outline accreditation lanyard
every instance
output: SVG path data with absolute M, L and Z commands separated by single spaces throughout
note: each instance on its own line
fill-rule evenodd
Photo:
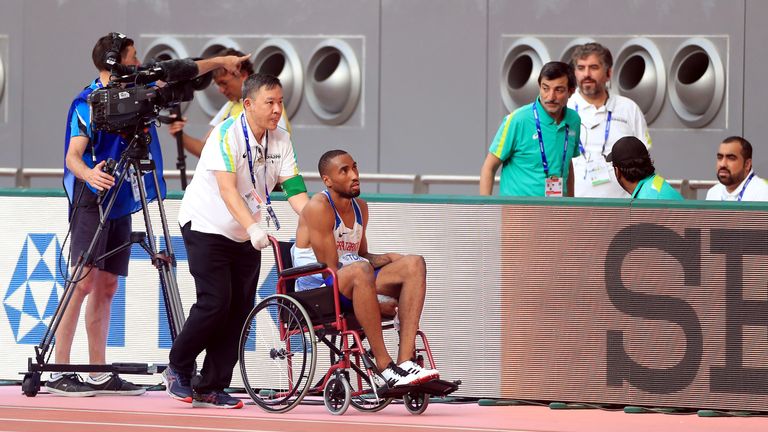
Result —
M 745 183 L 737 197 L 737 201 L 742 201 L 743 196 L 747 187 L 754 176 L 754 172 L 752 172 L 747 179 Z
M 607 112 L 607 116 L 604 136 L 604 140 L 601 151 L 601 155 L 605 156 L 605 150 L 609 136 L 610 131 L 610 127 L 612 116 L 612 111 L 608 110 Z M 582 155 L 586 157 L 586 153 L 585 148 L 582 143 L 581 138 L 579 140 L 579 149 Z M 574 108 L 577 113 L 579 112 L 578 104 L 575 104 Z
M 537 110 L 537 102 L 533 102 L 532 108 L 538 137 L 543 169 L 546 178 L 550 177 L 549 172 L 549 167 L 546 156 L 539 116 Z M 566 123 L 565 130 L 565 138 L 561 170 L 561 178 L 563 176 L 566 161 L 568 146 L 569 127 Z M 566 121 L 564 117 L 562 121 Z
M 268 162 L 267 158 L 268 154 L 268 130 L 265 130 L 264 159 L 265 168 L 264 169 L 264 184 L 267 213 L 267 223 L 269 226 L 270 220 L 274 221 L 276 231 L 280 229 L 280 224 L 271 205 L 270 195 L 267 185 L 267 170 Z M 249 139 L 248 128 L 247 130 L 245 119 L 245 113 L 243 113 L 240 118 L 246 145 L 249 168 L 249 172 L 254 190 L 256 189 L 256 181 L 254 172 L 253 159 Z

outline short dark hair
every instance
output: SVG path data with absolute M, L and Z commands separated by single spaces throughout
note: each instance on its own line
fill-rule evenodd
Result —
M 321 157 L 318 163 L 318 171 L 321 176 L 326 174 L 326 170 L 327 171 L 330 164 L 331 160 L 339 156 L 344 155 L 349 153 L 339 149 L 334 149 L 336 150 L 331 150 L 324 153 Z
M 96 68 L 100 71 L 106 71 L 110 70 L 110 66 L 105 63 L 105 54 L 112 49 L 113 43 L 113 38 L 114 34 L 110 33 L 100 38 L 95 45 L 92 52 L 92 60 Z M 122 39 L 119 48 L 121 56 L 127 48 L 134 45 L 134 41 L 128 37 Z
M 614 162 L 614 166 L 618 168 L 624 178 L 631 182 L 638 182 L 643 179 L 652 175 L 655 174 L 655 170 L 653 162 L 650 158 L 637 158 L 635 159 L 631 159 L 620 162 Z
M 606 69 L 610 69 L 613 65 L 613 60 L 611 52 L 604 46 L 596 42 L 590 42 L 576 47 L 572 53 L 571 59 L 571 64 L 575 66 L 577 60 L 585 58 L 593 54 L 597 54 L 601 62 Z
M 568 80 L 568 85 L 569 89 L 576 89 L 576 80 L 573 68 L 572 66 L 566 63 L 558 61 L 553 61 L 545 64 L 541 70 L 538 79 L 538 84 L 540 85 L 543 78 L 550 80 L 557 79 L 566 76 Z
M 236 56 L 241 57 L 245 55 L 244 53 L 234 48 L 229 47 L 221 49 L 211 57 Z M 246 72 L 248 77 L 254 73 L 254 67 L 253 63 L 249 60 L 241 62 L 239 66 L 240 72 Z M 227 71 L 223 68 L 218 68 L 213 71 L 213 75 L 216 76 Z
M 280 80 L 275 76 L 267 74 L 256 73 L 248 76 L 248 78 L 244 81 L 242 91 L 242 98 L 244 99 L 254 94 L 263 87 L 268 90 L 272 90 L 276 87 L 282 87 Z
M 752 155 L 753 151 L 752 146 L 750 142 L 744 138 L 739 136 L 729 136 L 722 141 L 722 143 L 729 143 L 738 142 L 741 146 L 741 153 L 744 159 L 745 160 L 752 159 Z

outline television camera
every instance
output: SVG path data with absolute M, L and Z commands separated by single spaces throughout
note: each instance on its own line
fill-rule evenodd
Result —
M 194 59 L 171 59 L 138 66 L 128 66 L 120 63 L 121 52 L 126 36 L 120 33 L 112 33 L 112 47 L 105 53 L 104 62 L 110 68 L 111 76 L 109 84 L 92 92 L 87 99 L 91 108 L 91 123 L 94 130 L 121 135 L 130 142 L 126 151 L 128 156 L 139 159 L 146 159 L 151 138 L 147 132 L 150 125 L 155 122 L 171 123 L 182 117 L 180 103 L 192 100 L 194 91 L 206 89 L 212 81 L 212 72 L 198 76 L 199 69 Z M 177 160 L 176 167 L 179 169 L 182 189 L 186 189 L 186 156 L 184 151 L 182 134 L 176 134 Z M 161 116 L 160 111 L 168 109 L 170 116 Z
M 198 77 L 198 67 L 193 59 L 174 59 L 136 67 L 112 63 L 112 78 L 108 85 L 91 93 L 88 99 L 91 109 L 91 120 L 94 130 L 124 135 L 133 134 L 158 119 L 161 110 L 170 109 L 193 98 L 194 91 L 205 89 L 212 80 L 211 72 Z

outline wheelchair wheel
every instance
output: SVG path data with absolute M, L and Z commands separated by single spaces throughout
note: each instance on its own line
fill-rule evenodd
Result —
M 361 354 L 351 354 L 351 367 L 345 373 L 352 392 L 351 399 L 351 405 L 360 412 L 378 412 L 387 406 L 392 402 L 393 398 L 378 398 L 371 384 L 371 379 L 366 372 L 366 368 L 362 359 Z M 340 338 L 333 336 L 331 340 L 333 344 L 342 350 L 342 344 Z M 331 365 L 336 363 L 341 359 L 331 350 Z M 363 340 L 363 348 L 365 352 L 369 352 L 367 340 Z
M 239 360 L 245 389 L 258 406 L 269 412 L 287 412 L 300 403 L 311 386 L 316 366 L 316 340 L 311 321 L 305 309 L 294 299 L 284 295 L 276 294 L 262 300 L 250 313 L 241 334 Z
M 378 412 L 387 406 L 392 402 L 393 398 L 379 398 L 376 394 L 371 384 L 371 379 L 367 374 L 361 362 L 355 362 L 355 358 L 349 370 L 349 382 L 352 390 L 351 405 L 360 412 Z
M 403 400 L 406 408 L 408 412 L 414 415 L 419 415 L 423 413 L 426 409 L 429 403 L 429 395 L 424 393 L 408 393 L 403 396 Z
M 334 415 L 343 415 L 349 407 L 351 402 L 351 390 L 350 385 L 343 375 L 337 375 L 328 381 L 323 391 L 323 398 L 324 404 L 329 412 Z

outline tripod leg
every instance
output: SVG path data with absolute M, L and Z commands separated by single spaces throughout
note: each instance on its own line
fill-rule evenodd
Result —
M 164 294 L 167 301 L 166 310 L 170 327 L 174 329 L 172 333 L 173 340 L 182 329 L 185 321 L 185 316 L 183 306 L 180 297 L 176 275 L 176 261 L 174 253 L 164 205 L 162 200 L 158 198 L 158 205 L 165 241 L 166 251 L 171 260 L 162 268 L 165 275 Z M 155 171 L 153 171 L 153 178 L 156 190 L 160 191 L 159 180 Z
M 158 270 L 165 301 L 166 313 L 173 341 L 180 332 L 185 322 L 185 317 L 175 274 L 175 260 L 165 211 L 162 198 L 158 196 L 158 204 L 167 254 L 158 253 L 156 248 L 143 185 L 143 178 L 139 175 L 138 180 L 148 238 L 150 248 L 153 253 L 153 262 Z M 151 170 L 156 191 L 160 191 L 159 181 L 154 166 Z
M 185 190 L 187 186 L 186 163 L 186 156 L 183 143 L 183 130 L 176 133 L 175 137 L 177 145 L 177 160 L 176 167 L 180 172 L 180 177 L 182 190 Z M 175 115 L 178 120 L 182 120 L 182 114 L 180 105 L 177 105 L 172 108 L 171 114 Z
M 96 231 L 85 253 L 79 257 L 76 265 L 73 271 L 73 276 L 66 281 L 62 297 L 52 317 L 49 325 L 39 345 L 35 347 L 37 363 L 41 365 L 47 362 L 46 358 L 54 339 L 55 334 L 60 324 L 64 314 L 70 302 L 77 284 L 82 279 L 84 270 L 88 262 L 91 260 L 93 252 L 102 234 L 109 214 L 114 204 L 120 188 L 124 182 L 127 170 L 123 169 L 120 173 L 116 186 L 105 211 L 101 215 Z M 123 158 L 117 165 L 124 167 L 126 163 Z

